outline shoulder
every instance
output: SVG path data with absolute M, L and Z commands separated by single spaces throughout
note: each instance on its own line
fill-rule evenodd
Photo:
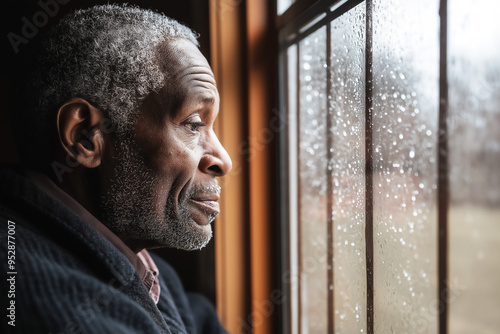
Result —
M 12 262 L 3 261 L 0 266 L 4 272 L 13 272 L 15 293 L 12 298 L 15 303 L 16 330 L 20 333 L 64 333 L 68 332 L 93 333 L 123 332 L 132 333 L 151 333 L 168 332 L 167 326 L 129 260 L 94 228 L 61 202 L 45 193 L 26 177 L 14 171 L 0 167 L 0 180 L 2 184 L 0 192 L 0 256 L 6 258 L 7 252 L 12 250 Z M 11 249 L 7 247 L 9 237 Z M 0 290 L 6 289 L 3 284 Z
M 4 196 L 0 201 L 0 255 L 4 258 L 10 255 L 11 262 L 3 261 L 0 266 L 5 273 L 12 272 L 12 285 L 0 287 L 5 297 L 10 290 L 12 298 L 2 300 L 1 304 L 14 303 L 13 317 L 17 333 L 64 333 L 68 332 L 91 333 L 121 332 L 134 333 L 159 333 L 162 322 L 157 320 L 140 302 L 140 291 L 141 283 L 127 259 L 95 233 L 87 232 L 83 229 L 71 228 L 81 222 L 75 220 L 72 225 L 61 217 L 53 217 L 27 202 L 21 201 L 19 197 L 12 201 L 7 201 Z M 58 219 L 63 223 L 55 224 L 53 219 Z M 6 321 L 2 325 L 5 330 Z M 59 210 L 56 205 L 53 210 Z
M 119 332 L 136 333 L 147 332 L 158 333 L 159 329 L 151 317 L 141 305 L 124 293 L 126 287 L 103 270 L 99 269 L 99 263 L 78 252 L 71 252 L 44 236 L 38 235 L 22 224 L 11 225 L 8 220 L 0 216 L 1 233 L 16 237 L 12 241 L 12 262 L 1 263 L 4 272 L 12 272 L 12 287 L 5 287 L 12 292 L 9 302 L 15 304 L 14 318 L 17 333 L 64 333 L 68 332 L 91 333 Z M 130 286 L 134 285 L 134 278 L 130 277 Z M 2 247 L 1 254 L 8 247 Z M 1 294 L 8 295 L 6 291 Z M 14 229 L 8 228 L 15 225 Z

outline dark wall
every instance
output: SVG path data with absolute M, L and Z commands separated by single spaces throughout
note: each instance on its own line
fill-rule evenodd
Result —
M 201 51 L 210 62 L 209 17 L 209 9 L 208 0 L 146 0 L 124 1 L 72 0 L 8 0 L 3 2 L 2 17 L 2 56 L 0 78 L 0 163 L 11 162 L 16 162 L 18 158 L 14 146 L 8 118 L 9 111 L 15 110 L 16 106 L 13 89 L 13 84 L 18 78 L 19 61 L 28 44 L 39 36 L 41 32 L 45 30 L 58 21 L 64 14 L 77 8 L 84 8 L 95 4 L 120 3 L 124 2 L 159 11 L 185 24 L 200 34 L 199 42 Z M 206 248 L 198 252 L 188 252 L 165 249 L 156 252 L 167 259 L 175 267 L 184 283 L 186 289 L 203 293 L 215 303 L 214 244 L 213 240 Z M 27 44 L 18 44 L 17 49 L 8 38 L 9 33 L 13 33 L 27 40 Z M 36 30 L 30 30 L 26 26 L 37 22 Z M 30 78 L 21 78 L 26 81 Z

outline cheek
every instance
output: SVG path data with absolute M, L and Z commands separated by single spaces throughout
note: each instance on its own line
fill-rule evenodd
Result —
M 194 174 L 197 169 L 199 164 L 200 156 L 196 150 L 192 150 L 187 148 L 177 151 L 172 160 L 172 165 L 176 165 L 175 166 L 180 174 L 190 174 L 188 175 Z
M 184 146 L 185 147 L 174 146 L 176 147 L 171 147 L 167 150 L 161 153 L 155 160 L 155 169 L 164 177 L 170 178 L 174 180 L 178 178 L 188 178 L 196 172 L 201 158 L 200 150 L 196 149 L 193 150 Z
M 173 187 L 181 186 L 190 180 L 196 172 L 202 155 L 202 149 L 198 144 L 198 140 L 194 141 L 192 136 L 186 136 L 181 128 L 170 127 L 160 135 L 143 138 L 142 149 L 143 158 L 147 166 L 152 172 L 155 182 L 161 184 L 163 193 Z
M 188 188 L 187 185 L 191 184 L 198 168 L 198 161 L 195 152 L 187 149 L 180 149 L 176 150 L 171 150 L 169 154 L 165 154 L 161 160 L 157 161 L 159 168 L 154 173 L 154 189 L 156 200 L 156 205 L 160 211 L 168 201 L 168 197 L 177 202 L 178 197 Z

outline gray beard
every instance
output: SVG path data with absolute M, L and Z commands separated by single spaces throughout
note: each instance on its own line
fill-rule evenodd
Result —
M 119 136 L 116 141 L 116 157 L 117 163 L 114 169 L 108 193 L 103 196 L 101 210 L 103 217 L 103 221 L 115 234 L 124 239 L 128 239 L 145 241 L 155 247 L 169 247 L 187 250 L 196 250 L 205 247 L 209 242 L 212 236 L 212 232 L 209 224 L 203 228 L 192 221 L 187 201 L 197 189 L 192 187 L 180 198 L 177 206 L 179 212 L 175 211 L 176 204 L 175 199 L 169 194 L 163 208 L 153 208 L 158 201 L 155 197 L 155 178 L 152 172 L 138 155 L 138 150 L 135 143 L 127 137 Z M 210 223 L 218 216 L 214 213 L 210 218 Z M 168 191 L 168 189 L 161 189 L 160 191 Z M 156 212 L 161 212 L 160 217 Z

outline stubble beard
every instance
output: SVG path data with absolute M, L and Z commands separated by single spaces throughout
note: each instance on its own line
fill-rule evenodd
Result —
M 136 145 L 129 137 L 119 136 L 116 141 L 116 163 L 110 183 L 109 191 L 103 196 L 101 210 L 106 226 L 124 240 L 139 240 L 147 244 L 146 248 L 170 247 L 186 250 L 197 250 L 207 246 L 212 236 L 212 231 L 210 225 L 204 226 L 198 226 L 193 220 L 189 211 L 188 201 L 195 190 L 190 188 L 178 200 L 177 204 L 172 192 L 167 189 L 160 189 L 156 191 L 157 183 L 152 171 L 145 164 L 139 155 Z M 169 192 L 167 198 L 166 203 L 162 203 L 163 207 L 155 207 L 159 201 L 155 194 Z M 210 222 L 215 219 L 216 215 L 209 216 Z

